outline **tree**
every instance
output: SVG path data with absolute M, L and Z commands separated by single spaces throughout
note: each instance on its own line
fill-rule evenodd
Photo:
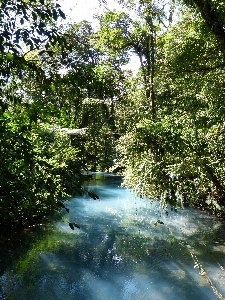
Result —
M 208 29 L 212 32 L 216 39 L 220 49 L 224 56 L 225 58 L 225 6 L 224 2 L 215 0 L 195 0 L 191 1 L 187 0 L 186 3 L 191 5 L 197 7 L 197 8 L 201 14 L 202 17 L 205 21 L 205 23 Z
M 170 26 L 166 31 L 159 32 L 157 36 L 157 51 L 155 56 L 156 70 L 154 78 L 155 96 L 157 100 L 157 118 L 154 122 L 140 110 L 141 92 L 136 97 L 132 109 L 137 108 L 132 113 L 135 117 L 136 124 L 121 137 L 118 146 L 120 158 L 125 169 L 125 185 L 142 195 L 159 199 L 165 204 L 170 204 L 175 207 L 185 202 L 198 206 L 215 210 L 224 210 L 224 167 L 221 160 L 224 155 L 223 127 L 224 111 L 222 103 L 224 87 L 224 62 L 222 54 L 208 29 L 199 15 L 195 11 L 183 8 L 182 17 L 179 22 Z
M 139 57 L 143 74 L 143 78 L 145 86 L 146 94 L 146 99 L 152 111 L 152 114 L 155 115 L 154 93 L 153 88 L 154 67 L 153 42 L 153 33 L 149 35 L 147 31 L 148 31 L 145 25 L 142 25 L 138 22 L 131 19 L 128 14 L 122 12 L 118 13 L 114 12 L 108 12 L 102 17 L 100 21 L 101 27 L 99 34 L 100 38 L 100 43 L 106 46 L 110 54 L 114 53 L 122 58 L 127 59 L 130 51 L 135 52 Z
M 50 1 L 35 1 L 37 0 L 29 1 L 13 1 L 3 0 L 0 4 L 1 14 L 0 12 L 1 34 L 0 43 L 1 63 L 1 67 L 0 71 L 2 83 L 6 83 L 13 69 L 17 69 L 19 73 L 24 70 L 27 66 L 32 68 L 32 64 L 27 64 L 25 57 L 24 49 L 31 51 L 39 48 L 44 45 L 47 49 L 52 43 L 55 43 L 59 38 L 56 25 L 55 23 L 59 17 L 65 18 L 65 16 L 61 9 L 59 4 L 54 4 Z M 52 29 L 48 29 L 50 25 Z
M 100 18 L 100 31 L 99 33 L 100 43 L 105 46 L 111 55 L 116 52 L 118 56 L 124 57 L 126 60 L 129 56 L 129 52 L 131 51 L 139 56 L 145 89 L 146 99 L 151 112 L 152 117 L 156 118 L 156 109 L 157 105 L 155 102 L 154 79 L 155 73 L 157 46 L 156 37 L 165 26 L 166 14 L 163 4 L 162 6 L 156 1 L 139 1 L 138 3 L 131 1 L 118 1 L 123 4 L 127 12 L 106 12 L 105 15 Z M 172 2 L 170 12 L 170 22 L 171 22 L 173 7 L 173 0 Z M 129 11 L 130 9 L 133 13 L 133 16 Z
M 99 47 L 97 34 L 86 20 L 71 26 L 66 32 L 67 48 L 62 52 L 56 45 L 52 49 L 54 55 L 50 59 L 47 53 L 40 54 L 40 58 L 43 62 L 45 69 L 45 58 L 48 62 L 46 69 L 51 75 L 51 79 L 55 88 L 52 100 L 61 109 L 65 109 L 70 120 L 67 126 L 71 126 L 74 128 L 89 128 L 89 141 L 86 141 L 83 153 L 83 158 L 94 168 L 108 169 L 112 162 L 112 156 L 114 152 L 113 139 L 115 132 L 114 108 L 116 103 L 120 101 L 126 93 L 124 82 L 125 77 L 120 65 L 120 60 L 117 56 L 109 55 L 105 52 L 103 48 Z M 65 70 L 60 76 L 60 70 Z M 105 153 L 108 153 L 108 157 L 104 157 Z
M 58 212 L 64 206 L 63 202 L 65 198 L 73 194 L 82 192 L 82 185 L 85 179 L 80 172 L 82 164 L 77 156 L 77 150 L 70 145 L 70 139 L 51 127 L 52 118 L 59 119 L 63 116 L 55 106 L 47 106 L 45 91 L 54 91 L 49 75 L 37 56 L 40 51 L 49 53 L 50 47 L 60 41 L 64 46 L 65 40 L 57 29 L 55 23 L 60 16 L 65 17 L 58 4 L 54 5 L 49 1 L 1 1 L 1 23 L 0 56 L 1 62 L 0 75 L 1 90 L 0 109 L 0 176 L 1 180 L 0 191 L 0 206 L 1 226 L 2 230 L 11 228 L 18 229 L 38 224 L 51 215 Z

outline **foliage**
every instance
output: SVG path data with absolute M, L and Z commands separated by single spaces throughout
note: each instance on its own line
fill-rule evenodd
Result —
M 111 165 L 114 154 L 114 143 L 113 132 L 115 128 L 114 121 L 113 102 L 119 99 L 122 95 L 121 91 L 123 75 L 117 61 L 107 57 L 103 53 L 93 46 L 94 32 L 90 24 L 85 21 L 74 25 L 68 29 L 58 27 L 56 23 L 59 17 L 65 17 L 59 6 L 50 1 L 10 2 L 2 2 L 1 5 L 5 10 L 1 12 L 2 37 L 1 44 L 1 56 L 2 61 L 0 82 L 2 86 L 0 103 L 1 141 L 0 176 L 1 180 L 0 191 L 0 211 L 2 228 L 21 228 L 41 223 L 45 219 L 64 208 L 68 211 L 64 204 L 64 199 L 83 192 L 83 184 L 88 177 L 81 175 L 81 170 L 87 168 L 94 170 L 108 169 Z M 83 139 L 77 136 L 67 135 L 69 128 L 81 128 L 87 127 L 86 135 Z M 70 229 L 79 226 L 75 223 L 69 223 Z M 90 197 L 96 199 L 97 195 L 91 193 Z M 32 20 L 31 26 L 28 24 Z
M 113 132 L 115 128 L 113 117 L 113 102 L 111 103 L 104 102 L 103 100 L 93 99 L 87 99 L 83 102 L 81 114 L 81 126 L 86 128 L 85 132 L 85 136 L 82 142 L 75 137 L 74 143 L 78 146 L 81 151 L 82 158 L 86 165 L 87 169 L 95 171 L 100 170 L 98 171 L 107 170 L 112 166 L 112 162 L 115 155 L 115 140 Z
M 157 119 L 153 122 L 145 112 L 143 96 L 139 93 L 131 107 L 136 109 L 124 116 L 129 123 L 130 114 L 135 115 L 133 129 L 129 126 L 121 138 L 118 147 L 120 155 L 120 164 L 126 166 L 124 174 L 124 184 L 142 195 L 157 198 L 164 204 L 168 203 L 175 207 L 186 203 L 215 211 L 224 210 L 225 206 L 224 191 L 225 193 L 224 178 L 225 170 L 223 165 L 224 149 L 224 111 L 222 103 L 224 96 L 224 63 L 223 56 L 217 46 L 210 31 L 205 26 L 201 18 L 192 11 L 186 9 L 186 15 L 179 22 L 157 38 L 156 71 L 154 78 L 155 94 L 157 110 Z
M 224 16 L 225 12 L 225 7 L 224 2 L 223 2 L 219 0 L 208 0 L 204 1 L 198 0 L 187 0 L 185 2 L 197 8 L 205 22 L 205 24 L 207 27 L 213 34 L 224 57 L 225 58 L 225 20 Z
M 146 99 L 149 103 L 149 107 L 151 107 L 153 116 L 155 113 L 154 92 L 153 88 L 154 64 L 155 42 L 155 35 L 157 28 L 155 24 L 155 7 L 150 4 L 149 6 L 145 8 L 141 14 L 141 20 L 132 19 L 129 13 L 121 12 L 108 12 L 100 18 L 100 29 L 98 34 L 101 47 L 111 55 L 116 55 L 120 57 L 120 59 L 126 61 L 130 52 L 135 53 L 139 58 L 141 66 L 142 78 L 145 88 Z M 151 11 L 151 14 L 148 12 Z
M 70 195 L 82 192 L 82 186 L 84 179 L 80 173 L 81 165 L 77 156 L 77 151 L 74 147 L 70 146 L 70 139 L 61 133 L 56 131 L 46 124 L 39 123 L 30 125 L 26 113 L 22 111 L 16 115 L 8 111 L 3 114 L 1 121 L 1 183 L 0 194 L 1 198 L 0 203 L 1 224 L 2 228 L 9 227 L 22 227 L 38 223 L 52 214 L 59 211 L 60 207 L 64 207 L 63 200 Z
M 82 193 L 82 185 L 86 179 L 81 173 L 81 169 L 96 170 L 108 170 L 115 162 L 117 168 L 124 169 L 124 184 L 142 195 L 156 198 L 175 207 L 185 202 L 214 210 L 225 210 L 224 164 L 224 109 L 223 100 L 225 91 L 224 72 L 223 32 L 214 26 L 218 20 L 220 26 L 224 19 L 224 5 L 216 1 L 206 1 L 211 10 L 207 12 L 201 1 L 187 2 L 197 6 L 202 15 L 176 1 L 139 1 L 135 7 L 134 1 L 120 1 L 126 7 L 124 12 L 107 12 L 99 18 L 100 28 L 96 31 L 87 20 L 66 27 L 56 25 L 58 20 L 65 17 L 59 5 L 53 1 L 28 1 L 1 1 L 0 76 L 1 93 L 0 104 L 0 206 L 1 224 L 4 228 L 29 226 L 37 223 L 65 207 L 63 203 L 64 199 L 76 193 Z M 138 56 L 142 66 L 136 75 L 123 69 L 133 52 Z M 69 223 L 70 228 L 78 227 L 77 223 Z M 90 194 L 95 200 L 97 195 Z M 181 12 L 176 15 L 179 6 Z
M 49 105 L 46 94 L 54 90 L 49 75 L 38 59 L 39 49 L 45 47 L 42 52 L 49 53 L 48 49 L 60 41 L 63 47 L 65 40 L 55 26 L 59 17 L 65 17 L 58 4 L 54 4 L 50 1 L 1 1 L 1 22 L 0 57 L 1 62 L 0 73 L 1 94 L 0 103 L 0 180 L 0 206 L 1 226 L 2 230 L 11 228 L 16 229 L 38 224 L 60 210 L 65 207 L 63 203 L 64 199 L 77 193 L 82 193 L 82 185 L 85 179 L 81 172 L 81 162 L 77 155 L 77 150 L 70 145 L 70 139 L 54 129 L 51 125 L 55 120 L 55 125 L 66 122 L 61 120 L 66 117 L 65 110 L 60 111 L 56 105 Z
M 37 0 L 29 1 L 11 1 L 5 0 L 0 2 L 0 31 L 1 35 L 0 42 L 0 59 L 1 63 L 0 72 L 1 77 L 0 82 L 1 86 L 7 83 L 11 75 L 13 70 L 17 72 L 18 75 L 22 76 L 23 71 L 27 69 L 32 69 L 36 70 L 35 64 L 32 62 L 27 62 L 25 50 L 28 52 L 44 46 L 47 49 L 53 44 L 60 40 L 63 42 L 63 39 L 61 39 L 55 23 L 60 18 L 65 18 L 65 16 L 61 9 L 59 4 L 54 4 L 50 1 L 35 1 Z
M 58 46 L 52 47 L 54 54 L 50 59 L 46 53 L 39 55 L 40 60 L 42 61 L 45 69 L 45 61 L 48 58 L 48 66 L 46 69 L 51 75 L 51 83 L 50 87 L 54 85 L 53 97 L 51 98 L 47 94 L 46 100 L 56 107 L 60 108 L 60 111 L 65 110 L 67 115 L 67 120 L 65 114 L 61 120 L 67 121 L 67 124 L 61 126 L 76 128 L 85 129 L 85 136 L 82 137 L 74 136 L 73 141 L 80 150 L 80 154 L 84 163 L 90 170 L 106 170 L 111 166 L 114 154 L 114 138 L 115 124 L 114 107 L 116 102 L 123 98 L 127 91 L 123 83 L 125 79 L 124 73 L 121 69 L 120 62 L 117 57 L 109 56 L 99 48 L 95 32 L 90 23 L 83 21 L 69 27 L 66 32 L 67 47 L 62 53 Z M 65 69 L 65 72 L 59 75 L 60 71 Z M 25 94 L 29 94 L 28 90 Z

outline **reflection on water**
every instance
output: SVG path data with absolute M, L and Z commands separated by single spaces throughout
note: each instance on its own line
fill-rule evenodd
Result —
M 55 224 L 53 229 L 46 231 L 41 237 L 37 238 L 23 254 L 5 267 L 0 278 L 0 299 L 47 300 L 75 299 L 80 300 L 129 300 L 196 299 L 218 299 L 219 294 L 225 295 L 225 226 L 221 221 L 195 210 L 190 209 L 182 210 L 177 213 L 171 212 L 167 215 L 156 202 L 135 197 L 129 190 L 118 188 L 121 182 L 119 177 L 107 174 L 97 173 L 96 179 L 86 188 L 98 193 L 100 200 L 94 200 L 87 197 L 75 198 L 68 202 L 70 212 L 69 221 L 78 223 L 82 228 L 72 231 L 68 225 L 65 214 L 64 220 Z

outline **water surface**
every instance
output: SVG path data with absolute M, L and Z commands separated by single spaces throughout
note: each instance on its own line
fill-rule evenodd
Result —
M 36 300 L 59 300 L 63 299 L 92 300 L 146 300 L 150 299 L 155 300 L 171 299 L 196 300 L 218 299 L 218 295 L 225 295 L 225 227 L 222 221 L 210 216 L 206 213 L 191 209 L 186 209 L 175 212 L 168 210 L 168 213 L 160 207 L 158 202 L 138 198 L 126 189 L 118 187 L 122 180 L 117 176 L 98 172 L 95 179 L 86 187 L 91 191 L 95 191 L 101 199 L 95 201 L 87 196 L 71 199 L 67 205 L 70 210 L 70 214 L 65 214 L 62 221 L 56 222 L 52 228 L 47 230 L 40 235 L 22 251 L 20 242 L 18 254 L 10 263 L 4 264 L 4 257 L 0 261 L 2 268 L 0 275 L 0 299 Z M 81 228 L 73 230 L 68 226 L 68 222 L 77 222 Z

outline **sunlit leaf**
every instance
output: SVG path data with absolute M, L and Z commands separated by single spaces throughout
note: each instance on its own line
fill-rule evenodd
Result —
M 6 52 L 6 58 L 9 62 L 10 61 L 13 59 L 13 55 L 12 54 L 8 52 L 7 54 Z

